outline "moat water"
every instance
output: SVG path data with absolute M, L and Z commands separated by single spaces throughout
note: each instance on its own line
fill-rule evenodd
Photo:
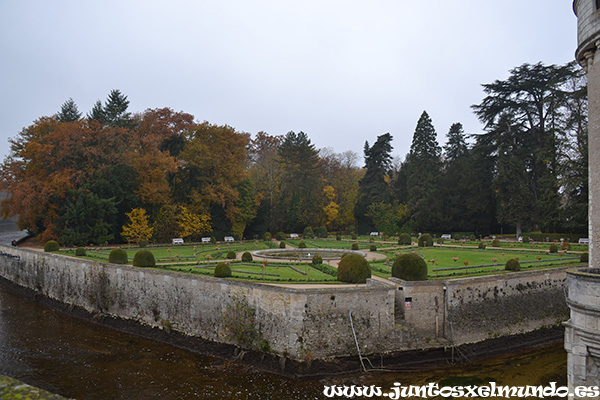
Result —
M 437 369 L 411 373 L 383 373 L 329 378 L 321 380 L 300 381 L 260 371 L 250 366 L 237 364 L 208 355 L 201 355 L 112 330 L 44 307 L 20 296 L 0 284 L 0 374 L 7 375 L 69 398 L 82 399 L 174 399 L 324 399 L 324 385 L 376 385 L 388 390 L 396 382 L 419 385 L 434 382 L 446 385 L 477 384 L 492 381 L 505 385 L 543 385 L 551 382 L 566 385 L 566 354 L 561 344 L 551 345 L 528 352 L 509 354 L 475 363 L 441 367 Z

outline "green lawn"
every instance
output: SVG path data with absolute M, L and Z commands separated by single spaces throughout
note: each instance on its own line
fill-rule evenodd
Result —
M 471 249 L 434 247 L 432 248 L 412 248 L 404 251 L 413 251 L 423 256 L 428 266 L 428 277 L 433 278 L 442 278 L 481 275 L 504 272 L 504 263 L 510 259 L 517 258 L 521 264 L 522 270 L 579 264 L 579 256 L 574 254 L 554 253 L 549 254 L 544 251 L 526 251 L 485 249 L 487 250 Z M 388 259 L 383 261 L 371 262 L 372 270 L 376 275 L 387 278 L 391 276 L 391 265 L 399 253 L 392 254 L 388 251 Z

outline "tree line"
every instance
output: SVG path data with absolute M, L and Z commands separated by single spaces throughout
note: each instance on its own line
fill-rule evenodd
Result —
M 425 111 L 418 120 L 409 153 L 402 159 L 392 157 L 392 136 L 387 132 L 364 146 L 364 166 L 355 152 L 337 153 L 330 149 L 316 149 L 306 133 L 292 131 L 280 136 L 258 131 L 254 138 L 229 126 L 196 121 L 193 115 L 168 108 L 150 109 L 138 114 L 129 113 L 127 96 L 114 89 L 104 102 L 98 101 L 84 117 L 70 98 L 54 116 L 39 118 L 10 140 L 10 152 L 2 164 L 0 189 L 11 194 L 0 204 L 3 216 L 19 215 L 19 227 L 28 230 L 42 242 L 55 238 L 70 246 L 125 241 L 124 228 L 133 216 L 148 218 L 154 241 L 166 242 L 175 236 L 195 240 L 202 236 L 253 238 L 268 232 L 301 232 L 307 227 L 325 227 L 328 231 L 364 233 L 375 230 L 391 235 L 403 232 L 466 232 L 482 234 L 528 230 L 587 232 L 587 105 L 585 76 L 573 63 L 562 65 L 524 64 L 510 71 L 509 78 L 484 85 L 485 98 L 472 108 L 486 129 L 476 135 L 465 133 L 459 122 L 448 129 L 446 145 L 440 147 L 432 120 Z

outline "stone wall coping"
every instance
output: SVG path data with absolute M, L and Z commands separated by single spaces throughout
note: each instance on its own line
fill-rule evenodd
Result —
M 356 293 L 366 293 L 381 292 L 393 290 L 390 286 L 373 284 L 369 285 L 357 285 L 351 286 L 339 284 L 332 284 L 327 287 L 311 287 L 311 283 L 305 284 L 295 284 L 295 286 L 285 286 L 283 282 L 277 286 L 264 283 L 242 281 L 222 278 L 218 278 L 206 275 L 193 275 L 184 273 L 148 268 L 135 267 L 128 264 L 114 264 L 80 258 L 59 254 L 45 252 L 42 250 L 13 247 L 0 244 L 0 250 L 9 253 L 17 255 L 22 252 L 37 256 L 57 258 L 63 258 L 93 265 L 108 267 L 116 270 L 120 269 L 135 273 L 140 273 L 156 275 L 189 280 L 202 280 L 222 284 L 226 284 L 245 288 L 299 294 L 325 294 L 334 292 L 339 293 L 351 292 Z
M 588 281 L 600 282 L 600 273 L 598 268 L 585 267 L 584 268 L 578 267 L 574 268 L 572 267 L 567 269 L 566 274 L 576 276 L 577 278 L 581 278 Z

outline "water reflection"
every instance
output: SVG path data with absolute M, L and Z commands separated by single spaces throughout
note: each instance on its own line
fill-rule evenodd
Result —
M 566 354 L 560 345 L 551 346 L 532 353 L 493 359 L 480 364 L 415 373 L 394 373 L 327 379 L 320 381 L 298 381 L 259 371 L 209 356 L 195 354 L 134 336 L 121 333 L 47 309 L 12 293 L 0 285 L 0 374 L 8 375 L 67 397 L 83 399 L 323 399 L 323 384 L 373 384 L 387 388 L 398 382 L 405 384 L 419 384 L 444 381 L 447 385 L 468 380 L 494 380 L 503 384 L 543 384 L 565 378 Z

